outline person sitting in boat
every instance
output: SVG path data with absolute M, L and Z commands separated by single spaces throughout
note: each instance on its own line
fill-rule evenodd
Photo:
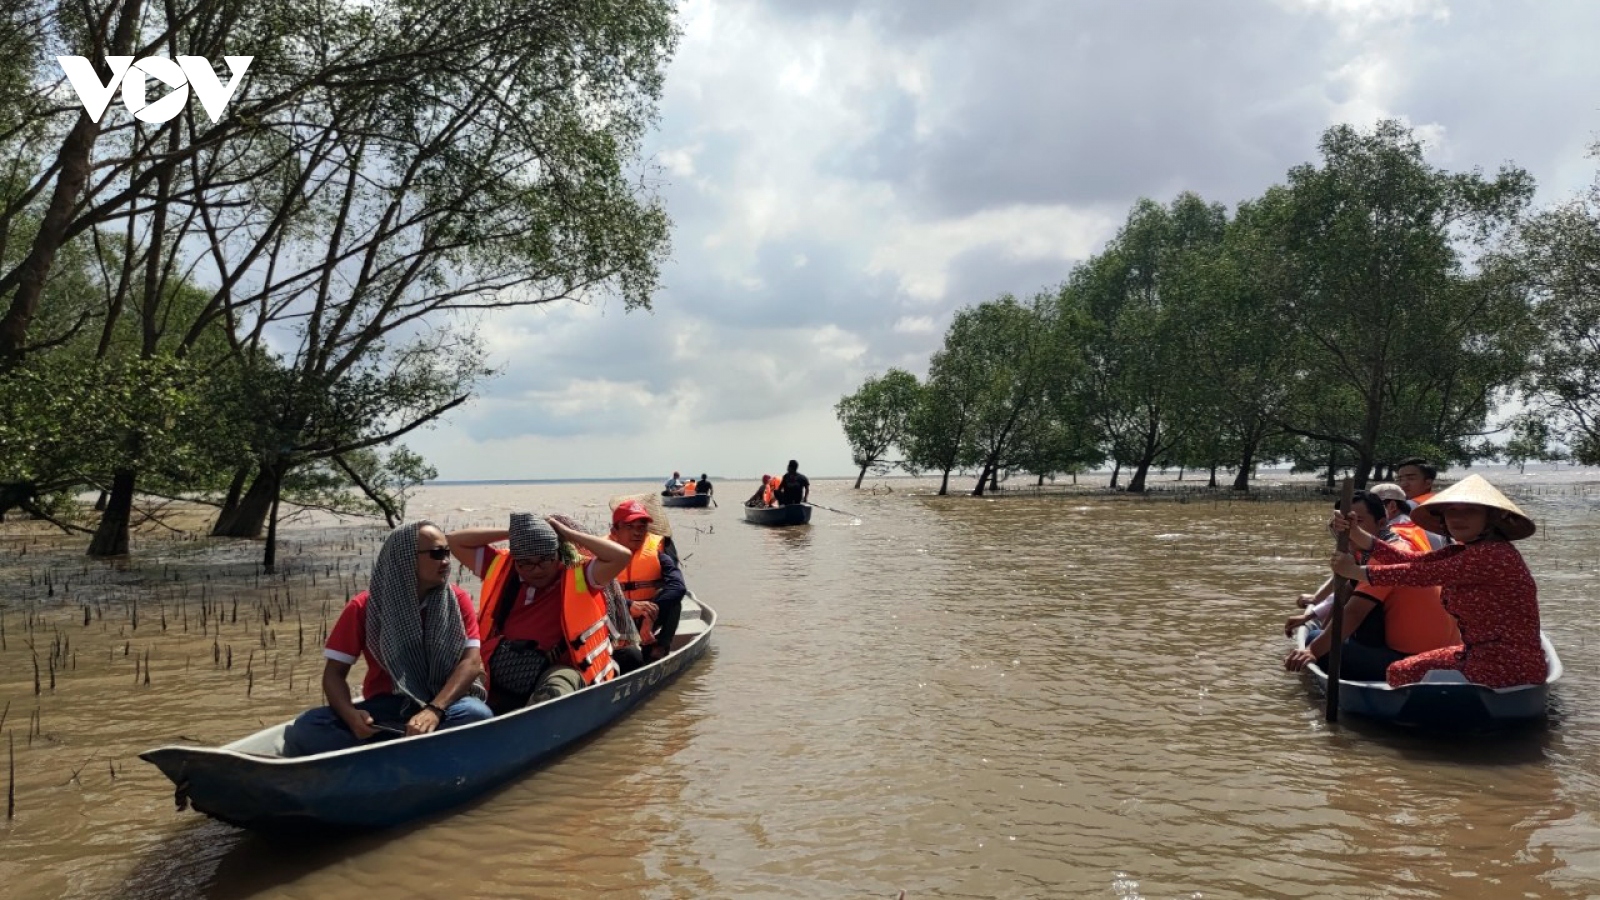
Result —
M 683 600 L 687 592 L 681 569 L 662 536 L 649 532 L 653 519 L 643 505 L 636 500 L 627 500 L 613 510 L 610 540 L 629 548 L 632 554 L 628 565 L 617 578 L 624 597 L 629 601 L 630 613 L 639 632 L 643 662 L 654 662 L 669 653 L 681 617 Z
M 1441 586 L 1443 604 L 1459 623 L 1463 643 L 1411 656 L 1389 665 L 1386 682 L 1395 687 L 1420 682 L 1427 672 L 1444 669 L 1460 671 L 1471 683 L 1497 688 L 1543 683 L 1549 674 L 1542 646 L 1536 582 L 1513 542 L 1535 534 L 1535 523 L 1480 475 L 1472 475 L 1423 502 L 1412 511 L 1412 518 L 1426 530 L 1447 532 L 1455 544 L 1423 553 L 1375 540 L 1373 534 L 1347 518 L 1337 520 L 1336 529 L 1348 530 L 1352 547 L 1373 552 L 1364 566 L 1350 554 L 1335 554 L 1330 563 L 1335 574 L 1381 586 Z
M 1405 493 L 1407 498 L 1415 505 L 1419 505 L 1434 497 L 1434 484 L 1439 470 L 1422 457 L 1412 457 L 1399 462 L 1394 471 L 1395 482 Z
M 785 506 L 799 504 L 809 500 L 809 480 L 798 471 L 798 464 L 796 460 L 790 460 L 787 465 L 786 472 L 775 486 L 775 498 L 778 505 Z
M 508 528 L 471 528 L 449 533 L 450 552 L 483 581 L 479 597 L 479 625 L 483 634 L 490 708 L 499 714 L 532 702 L 542 702 L 616 676 L 619 667 L 614 663 L 603 586 L 625 568 L 631 556 L 627 549 L 607 539 L 572 528 L 554 516 L 542 520 L 527 512 L 512 513 Z M 491 545 L 509 539 L 509 551 Z M 585 563 L 578 549 L 592 558 Z
M 713 486 L 707 475 L 703 473 L 697 481 L 697 486 L 696 490 L 697 494 L 709 496 L 713 496 Z
M 683 488 L 683 482 L 679 471 L 674 471 L 669 479 L 665 481 L 662 496 L 678 496 L 682 494 Z
M 695 479 L 691 478 L 685 481 L 682 489 L 681 496 L 688 497 L 696 496 L 697 490 L 697 483 Z
M 761 484 L 746 502 L 744 506 L 755 507 L 770 507 L 775 505 L 776 490 L 778 481 L 775 477 L 764 474 L 761 478 Z
M 285 730 L 283 754 L 292 757 L 344 749 L 374 738 L 424 734 L 489 718 L 492 712 L 484 702 L 479 630 L 469 593 L 447 583 L 450 571 L 449 550 L 444 532 L 429 521 L 404 525 L 389 534 L 378 555 L 367 590 L 356 595 L 344 608 L 326 642 L 322 687 L 329 705 L 303 713 Z M 354 702 L 346 678 L 358 657 L 367 663 L 361 701 Z
M 1415 654 L 1459 643 L 1460 635 L 1454 620 L 1442 606 L 1438 587 L 1412 587 L 1376 586 L 1364 583 L 1355 585 L 1342 615 L 1342 629 L 1345 640 L 1341 656 L 1341 678 L 1356 681 L 1383 681 L 1389 664 Z M 1397 534 L 1390 528 L 1385 502 L 1369 491 L 1355 493 L 1352 514 L 1358 523 L 1379 539 L 1415 550 L 1429 549 L 1418 528 L 1414 537 Z M 1284 662 L 1287 671 L 1298 671 L 1327 655 L 1333 635 L 1326 631 L 1317 632 L 1306 648 L 1292 651 Z M 1285 628 L 1288 633 L 1305 620 L 1326 620 L 1332 608 L 1331 597 L 1324 606 L 1315 607 L 1304 616 L 1291 618 Z
M 1403 488 L 1393 483 L 1381 483 L 1369 487 L 1367 491 L 1383 499 L 1391 529 L 1414 546 L 1422 546 L 1428 549 L 1437 549 L 1448 544 L 1449 540 L 1445 536 L 1427 531 L 1410 519 L 1410 511 L 1416 504 L 1406 496 Z

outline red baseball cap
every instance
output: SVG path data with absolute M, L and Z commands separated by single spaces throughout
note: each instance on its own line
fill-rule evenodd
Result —
M 641 520 L 652 521 L 652 517 L 638 500 L 629 500 L 620 504 L 612 511 L 612 525 L 619 525 Z

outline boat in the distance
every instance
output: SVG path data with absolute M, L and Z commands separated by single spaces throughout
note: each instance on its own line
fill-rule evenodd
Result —
M 706 653 L 716 621 L 716 613 L 689 594 L 684 600 L 683 617 L 670 654 L 633 672 L 552 700 L 479 722 L 423 735 L 373 742 L 333 752 L 290 758 L 281 757 L 285 722 L 217 748 L 170 746 L 147 751 L 140 757 L 157 766 L 174 783 L 176 804 L 242 827 L 281 832 L 319 826 L 372 829 L 386 827 L 458 805 L 524 773 L 576 741 L 614 721 L 678 675 Z
M 790 526 L 808 524 L 811 518 L 812 509 L 810 505 L 801 503 L 774 507 L 760 507 L 744 506 L 744 514 L 746 521 L 759 525 L 775 527 Z
M 710 506 L 713 496 L 710 494 L 697 494 L 688 496 L 678 495 L 666 495 L 661 498 L 663 506 L 671 508 L 704 508 Z
M 1452 670 L 1429 671 L 1421 682 L 1396 688 L 1384 682 L 1367 682 L 1339 679 L 1339 711 L 1377 720 L 1438 731 L 1467 731 L 1486 730 L 1544 719 L 1552 686 L 1563 676 L 1562 664 L 1549 637 L 1541 632 L 1541 642 L 1548 666 L 1547 679 L 1540 684 L 1493 688 L 1467 681 L 1462 673 Z M 1315 662 L 1304 669 L 1318 695 L 1326 697 L 1328 674 Z M 1305 649 L 1310 629 L 1303 625 L 1295 633 L 1296 648 Z

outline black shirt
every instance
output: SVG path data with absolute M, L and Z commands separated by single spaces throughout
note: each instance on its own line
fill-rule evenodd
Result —
M 797 472 L 786 472 L 782 477 L 780 484 L 776 492 L 776 499 L 779 505 L 791 505 L 801 503 L 803 499 L 803 489 L 809 488 L 809 481 L 804 475 Z

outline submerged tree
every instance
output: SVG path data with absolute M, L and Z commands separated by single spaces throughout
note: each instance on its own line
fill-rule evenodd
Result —
M 889 471 L 893 464 L 887 462 L 887 453 L 905 438 L 908 421 L 919 397 L 920 387 L 914 375 L 899 369 L 890 369 L 881 376 L 869 377 L 857 391 L 841 399 L 834 408 L 851 447 L 853 463 L 860 468 L 854 488 L 859 489 L 868 470 Z
M 1219 243 L 1226 223 L 1225 210 L 1192 194 L 1183 194 L 1167 207 L 1142 199 L 1104 251 L 1077 269 L 1068 285 L 1094 324 L 1085 346 L 1090 387 L 1087 406 L 1116 461 L 1134 468 L 1127 490 L 1142 493 L 1150 466 L 1175 451 L 1201 408 L 1194 395 L 1202 385 L 1193 376 L 1193 353 L 1207 335 L 1191 330 L 1196 320 L 1181 315 L 1173 297 L 1183 254 Z
M 1564 443 L 1574 461 L 1587 465 L 1600 465 L 1600 180 L 1599 176 L 1584 196 L 1533 216 L 1519 233 L 1517 251 L 1535 300 L 1535 319 L 1544 338 L 1520 387 L 1542 423 L 1524 423 L 1512 445 L 1520 460 L 1541 458 L 1545 443 Z M 1599 143 L 1591 154 L 1600 158 Z
M 0 275 L 0 366 L 48 350 L 46 291 L 62 250 L 76 240 L 94 242 L 108 266 L 100 290 L 107 327 L 128 314 L 139 322 L 141 357 L 190 356 L 202 336 L 219 327 L 231 337 L 234 388 L 257 390 L 247 461 L 219 533 L 258 536 L 289 470 L 384 444 L 460 404 L 483 374 L 473 313 L 614 292 L 628 308 L 648 304 L 668 239 L 666 214 L 632 165 L 655 113 L 665 61 L 676 38 L 666 0 L 618 0 L 576 5 L 466 0 L 442 17 L 435 8 L 390 1 L 334 6 L 302 0 L 256 7 L 227 0 L 186 0 L 152 7 L 135 0 L 53 5 L 27 34 L 36 48 L 83 55 L 256 55 L 243 87 L 217 121 L 193 104 L 163 126 L 138 122 L 114 107 L 96 124 L 62 97 L 62 79 L 36 75 L 58 102 L 35 105 L 28 127 L 0 137 L 16 170 L 38 174 L 11 194 L 0 216 L 0 249 L 15 238 L 28 245 Z M 133 429 L 113 481 L 111 502 L 91 552 L 126 552 L 128 503 L 136 490 L 145 435 Z M 181 283 L 205 291 L 205 302 L 174 314 L 167 301 Z
M 1494 264 L 1474 269 L 1470 252 L 1488 249 L 1506 234 L 1531 197 L 1533 182 L 1525 171 L 1507 166 L 1494 177 L 1436 170 L 1425 161 L 1422 146 L 1402 124 L 1390 121 L 1365 134 L 1343 125 L 1329 130 L 1321 140 L 1322 164 L 1296 167 L 1275 204 L 1282 204 L 1270 232 L 1273 253 L 1282 265 L 1275 320 L 1290 326 L 1301 366 L 1280 422 L 1291 433 L 1349 450 L 1360 485 L 1376 463 L 1419 452 L 1439 460 L 1468 459 L 1484 451 L 1474 440 L 1493 430 L 1487 423 L 1496 398 L 1518 378 L 1534 340 L 1525 297 L 1513 272 Z

